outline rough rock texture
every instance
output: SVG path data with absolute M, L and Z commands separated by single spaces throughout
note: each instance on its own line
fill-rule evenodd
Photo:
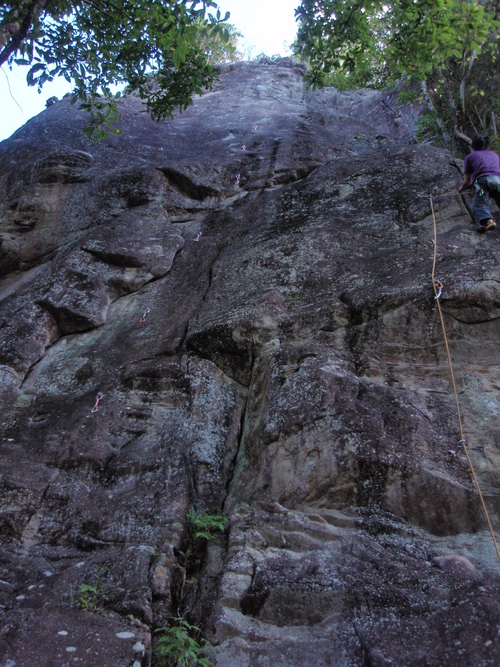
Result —
M 461 176 L 449 153 L 413 142 L 419 109 L 397 104 L 397 93 L 305 91 L 300 67 L 283 61 L 232 66 L 222 70 L 220 82 L 181 116 L 157 125 L 147 117 L 137 97 L 126 97 L 121 106 L 122 135 L 92 145 L 81 131 L 87 117 L 64 99 L 34 119 L 0 147 L 0 342 L 1 442 L 0 667 L 73 665 L 127 667 L 149 665 L 152 631 L 180 613 L 201 627 L 215 648 L 209 655 L 217 667 L 276 667 L 495 666 L 500 664 L 500 569 L 463 454 L 448 460 L 460 438 L 449 372 L 431 284 L 432 224 L 428 195 L 455 192 Z M 438 222 L 438 276 L 445 286 L 442 301 L 457 375 L 466 435 L 496 530 L 500 530 L 500 249 L 498 233 L 476 234 L 464 198 L 451 196 L 435 199 Z M 186 547 L 185 517 L 190 505 L 200 512 L 223 511 L 230 520 L 225 534 L 196 547 L 198 560 L 188 586 L 178 582 Z M 85 607 L 81 586 L 91 586 L 100 594 Z

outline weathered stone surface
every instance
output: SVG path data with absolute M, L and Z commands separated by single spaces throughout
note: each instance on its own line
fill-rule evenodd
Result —
M 433 245 L 429 195 L 434 193 L 438 224 L 438 277 L 444 284 L 442 303 L 455 366 L 465 433 L 496 531 L 500 529 L 499 315 L 500 251 L 497 233 L 477 236 L 463 199 L 453 194 L 461 178 L 456 164 L 447 152 L 413 142 L 419 109 L 397 103 L 397 92 L 305 90 L 301 68 L 288 61 L 225 67 L 218 84 L 180 117 L 155 125 L 133 95 L 121 102 L 121 135 L 93 145 L 81 131 L 87 117 L 66 100 L 50 107 L 0 146 L 0 346 L 1 446 L 0 667 L 84 664 L 90 667 L 148 665 L 153 631 L 181 613 L 201 628 L 214 647 L 211 658 L 218 667 L 313 666 L 497 666 L 500 661 L 500 569 L 463 452 L 450 459 L 461 438 L 431 280 Z M 186 517 L 190 505 L 200 512 L 224 512 L 230 520 L 226 532 L 205 545 L 188 540 Z M 82 605 L 81 586 L 100 591 L 93 604 Z

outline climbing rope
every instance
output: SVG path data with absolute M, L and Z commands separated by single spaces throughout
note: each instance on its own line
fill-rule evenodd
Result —
M 459 196 L 460 197 L 464 196 L 463 193 L 460 193 L 455 190 L 456 191 L 451 191 L 446 193 L 442 193 L 438 195 L 434 195 L 430 198 L 433 199 L 437 199 L 449 197 L 455 197 Z M 426 199 L 428 195 L 417 195 L 418 198 Z
M 449 450 L 450 458 L 455 458 L 458 450 L 460 446 L 462 446 L 469 464 L 481 502 L 491 535 L 499 562 L 500 560 L 500 552 L 489 515 L 479 483 L 472 461 L 470 457 L 464 436 L 462 421 L 453 367 L 443 315 L 440 303 L 440 299 L 443 288 L 443 284 L 435 278 L 435 273 L 437 258 L 437 229 L 435 213 L 433 203 L 433 197 L 430 197 L 430 202 L 433 220 L 434 236 L 434 250 L 432 270 L 432 281 L 445 344 L 448 360 L 457 411 L 461 441 L 457 450 Z

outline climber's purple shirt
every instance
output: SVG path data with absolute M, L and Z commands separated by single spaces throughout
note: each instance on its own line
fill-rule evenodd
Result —
M 500 160 L 497 154 L 490 150 L 477 150 L 479 151 L 474 151 L 465 158 L 464 165 L 464 170 L 465 174 L 470 174 L 472 183 L 478 178 L 482 176 L 491 175 L 496 176 L 500 178 Z

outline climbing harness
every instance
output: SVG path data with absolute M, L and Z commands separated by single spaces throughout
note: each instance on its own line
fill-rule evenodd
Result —
M 140 323 L 144 323 L 148 314 L 150 311 L 149 307 L 148 309 L 147 307 L 140 319 Z
M 500 552 L 489 515 L 479 483 L 472 461 L 470 457 L 464 436 L 462 421 L 453 367 L 443 315 L 440 303 L 440 297 L 442 292 L 443 286 L 441 282 L 436 280 L 435 273 L 437 258 L 437 227 L 435 213 L 433 203 L 433 197 L 430 197 L 430 203 L 433 221 L 434 239 L 434 249 L 432 269 L 432 281 L 445 344 L 455 400 L 457 412 L 460 434 L 461 438 L 459 442 L 463 449 L 467 459 L 478 493 L 488 525 L 499 562 L 500 560 Z M 449 450 L 449 455 L 453 452 L 452 459 L 456 458 L 456 450 Z
M 98 407 L 99 403 L 105 395 L 100 392 L 99 392 L 96 397 L 95 405 L 94 406 L 91 410 L 92 413 L 94 413 L 98 411 Z
M 474 187 L 474 188 L 477 194 L 482 197 L 485 194 L 483 188 L 475 180 Z

